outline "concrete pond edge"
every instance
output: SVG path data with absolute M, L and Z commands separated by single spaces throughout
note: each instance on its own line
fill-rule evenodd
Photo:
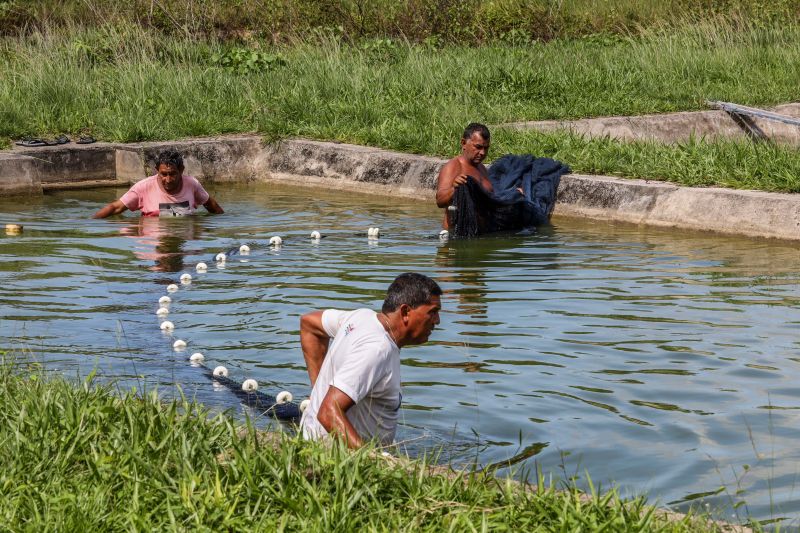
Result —
M 231 136 L 129 144 L 109 143 L 14 149 L 0 152 L 0 191 L 1 195 L 37 195 L 53 190 L 107 186 L 125 187 L 151 174 L 156 154 L 165 149 L 179 150 L 185 157 L 187 172 L 204 182 L 278 182 L 351 191 L 381 196 L 433 201 L 436 176 L 445 159 L 400 153 L 369 147 L 329 142 L 295 139 L 266 144 L 256 135 Z M 800 195 L 715 188 L 690 188 L 662 182 L 602 176 L 573 174 L 562 177 L 554 216 L 575 217 L 755 237 L 800 240 Z
M 666 143 L 684 142 L 692 138 L 743 140 L 768 140 L 772 142 L 797 146 L 800 142 L 800 130 L 797 126 L 757 117 L 747 117 L 735 116 L 721 110 L 706 110 L 704 111 L 688 111 L 642 115 L 597 117 L 572 120 L 556 120 L 528 121 L 499 124 L 492 127 L 520 130 L 532 130 L 544 132 L 564 130 L 594 138 L 608 137 L 626 141 L 652 141 Z M 794 118 L 800 118 L 800 103 L 793 102 L 770 108 L 770 111 Z

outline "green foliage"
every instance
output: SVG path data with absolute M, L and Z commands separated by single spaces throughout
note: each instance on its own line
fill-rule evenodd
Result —
M 239 74 L 249 74 L 269 72 L 278 68 L 278 67 L 286 65 L 285 59 L 279 55 L 237 47 L 218 52 L 211 55 L 210 60 L 212 64 L 232 71 Z
M 772 28 L 711 20 L 676 30 L 649 30 L 636 37 L 602 33 L 535 43 L 477 47 L 449 46 L 433 39 L 421 45 L 382 36 L 348 43 L 330 32 L 318 32 L 312 40 L 277 46 L 255 39 L 246 46 L 148 31 L 136 26 L 110 25 L 91 30 L 49 31 L 0 41 L 0 138 L 77 133 L 88 127 L 102 140 L 129 142 L 256 131 L 273 140 L 293 136 L 354 143 L 447 157 L 457 151 L 457 139 L 465 124 L 474 121 L 495 124 L 517 121 L 651 113 L 703 108 L 706 98 L 765 105 L 800 99 L 800 25 Z M 495 129 L 492 155 L 523 151 L 562 159 L 576 170 L 666 180 L 692 185 L 706 184 L 780 191 L 800 191 L 798 151 L 788 148 L 700 140 L 675 146 L 586 139 L 555 133 L 541 134 Z
M 696 518 L 667 521 L 640 498 L 624 502 L 614 493 L 584 495 L 573 489 L 557 491 L 540 480 L 536 490 L 524 490 L 513 482 L 496 479 L 487 474 L 429 475 L 425 461 L 389 463 L 367 448 L 353 454 L 339 446 L 326 447 L 284 435 L 258 435 L 250 425 L 243 432 L 228 415 L 214 415 L 201 406 L 184 399 L 163 403 L 155 393 L 114 395 L 111 387 L 96 385 L 91 376 L 75 386 L 59 377 L 49 378 L 39 369 L 4 364 L 0 375 L 0 523 L 3 529 L 36 531 L 181 530 L 221 531 L 236 530 L 354 531 L 445 530 L 562 531 L 715 531 L 715 526 Z
M 656 2 L 652 0 L 496 0 L 334 0 L 322 2 L 317 0 L 131 0 L 124 2 L 113 0 L 0 0 L 0 33 L 12 34 L 56 26 L 71 27 L 95 27 L 110 24 L 138 25 L 146 29 L 186 37 L 220 37 L 226 40 L 246 42 L 254 37 L 273 42 L 287 42 L 312 36 L 319 31 L 334 31 L 350 43 L 366 38 L 391 38 L 420 43 L 432 38 L 444 43 L 473 46 L 499 41 L 517 46 L 526 42 L 598 34 L 634 35 L 649 29 L 681 26 L 687 23 L 722 18 L 732 21 L 743 21 L 766 28 L 798 23 L 800 19 L 800 0 L 667 0 Z
M 385 62 L 396 63 L 402 61 L 406 57 L 410 47 L 388 38 L 377 38 L 375 39 L 365 39 L 360 44 L 360 48 L 369 60 L 376 63 L 387 63 Z

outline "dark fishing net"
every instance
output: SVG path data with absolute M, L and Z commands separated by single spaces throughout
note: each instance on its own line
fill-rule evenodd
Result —
M 487 192 L 475 178 L 470 177 L 466 183 L 456 188 L 448 210 L 450 234 L 453 238 L 472 238 L 484 233 L 526 229 L 549 223 L 549 219 L 554 207 L 561 176 L 569 172 L 569 168 L 560 162 L 549 158 L 535 158 L 529 155 L 522 156 L 508 155 L 502 157 L 491 165 L 488 176 L 494 192 Z
M 467 182 L 455 189 L 448 212 L 450 231 L 451 237 L 460 238 L 471 238 L 481 234 L 481 228 L 479 222 L 479 215 L 474 192 L 471 188 L 477 185 L 471 177 Z M 478 198 L 484 197 L 479 194 Z

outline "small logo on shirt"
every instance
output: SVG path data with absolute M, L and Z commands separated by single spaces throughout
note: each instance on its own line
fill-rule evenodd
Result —
M 347 325 L 344 331 L 345 336 L 347 335 L 355 329 L 353 324 L 351 323 Z
M 188 215 L 192 214 L 192 210 L 190 207 L 188 199 L 187 201 L 172 203 L 159 203 L 159 214 L 163 217 L 175 217 Z

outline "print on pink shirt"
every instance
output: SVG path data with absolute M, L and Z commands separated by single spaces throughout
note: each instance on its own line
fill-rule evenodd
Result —
M 198 180 L 191 176 L 183 176 L 181 190 L 174 194 L 169 194 L 160 187 L 157 175 L 153 175 L 140 181 L 132 186 L 120 199 L 127 208 L 133 211 L 140 210 L 143 216 L 166 216 L 171 217 L 182 216 L 194 213 L 195 209 L 209 200 L 209 196 Z

